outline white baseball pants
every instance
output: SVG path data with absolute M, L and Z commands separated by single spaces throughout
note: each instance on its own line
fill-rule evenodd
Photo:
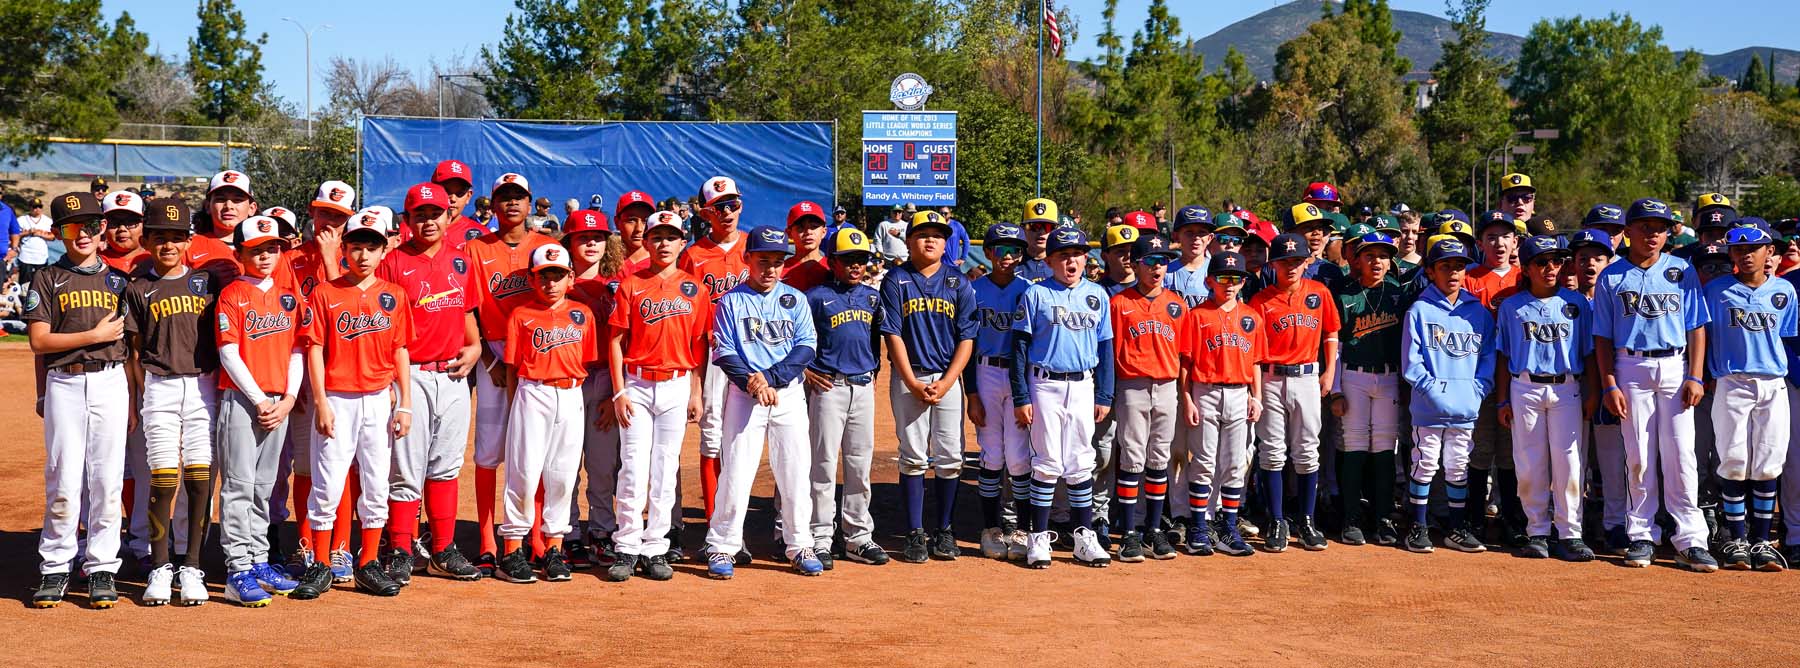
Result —
M 497 531 L 505 539 L 525 539 L 533 524 L 536 493 L 541 483 L 544 492 L 542 530 L 545 536 L 563 536 L 570 531 L 569 510 L 581 454 L 583 426 L 586 416 L 581 387 L 558 388 L 536 381 L 520 378 L 517 383 L 507 422 L 504 457 L 507 464 L 504 499 L 504 521 Z
M 1780 503 L 1785 531 L 1785 544 L 1790 545 L 1800 545 L 1800 512 L 1789 511 L 1788 509 L 1800 509 L 1800 448 L 1789 447 L 1786 454 L 1780 485 Z M 1800 388 L 1789 387 L 1788 396 L 1788 418 L 1790 434 L 1800 433 Z
M 1780 476 L 1787 458 L 1790 433 L 1788 388 L 1784 377 L 1732 374 L 1715 380 L 1714 399 L 1711 413 L 1719 462 L 1717 473 L 1721 479 L 1739 481 L 1760 481 L 1773 480 Z
M 1581 534 L 1582 429 L 1582 411 L 1579 381 L 1572 377 L 1560 384 L 1541 384 L 1519 376 L 1510 383 L 1509 397 L 1514 415 L 1511 437 L 1520 498 L 1527 522 L 1526 532 L 1531 536 L 1552 536 L 1564 539 L 1579 538 Z
M 1676 533 L 1671 542 L 1677 551 L 1706 546 L 1707 527 L 1698 505 L 1698 468 L 1694 447 L 1694 415 L 1682 403 L 1680 393 L 1687 367 L 1684 355 L 1656 358 L 1636 357 L 1621 352 L 1616 357 L 1615 376 L 1628 401 L 1628 414 L 1623 421 L 1628 499 L 1626 532 L 1631 540 L 1661 541 L 1661 530 L 1654 521 L 1658 509 L 1666 510 L 1675 521 Z
M 67 374 L 53 370 L 47 371 L 44 398 L 45 467 L 45 508 L 39 544 L 40 574 L 69 573 L 78 551 L 77 539 L 84 505 L 88 512 L 85 572 L 118 572 L 126 432 L 130 397 L 122 365 L 115 366 L 87 374 Z
M 150 469 L 169 469 L 183 466 L 208 465 L 212 463 L 212 426 L 217 399 L 216 380 L 212 374 L 189 376 L 163 376 L 146 371 L 139 417 L 145 441 L 146 460 Z
M 1415 483 L 1429 484 L 1441 469 L 1445 483 L 1462 485 L 1467 482 L 1469 460 L 1472 447 L 1472 429 L 1464 428 L 1415 427 L 1412 457 L 1411 480 Z
M 333 527 L 352 463 L 357 467 L 362 491 L 355 508 L 363 529 L 385 528 L 388 512 L 388 488 L 392 459 L 392 434 L 389 428 L 392 406 L 391 391 L 384 389 L 367 393 L 327 392 L 327 403 L 332 412 L 334 437 L 326 438 L 317 432 L 315 424 L 310 463 L 314 473 L 308 503 L 308 520 L 314 530 L 328 530 Z
M 477 467 L 497 470 L 505 458 L 507 428 L 512 398 L 508 396 L 505 385 L 495 385 L 487 368 L 480 366 L 473 372 L 476 376 L 476 405 L 474 449 L 474 459 Z M 500 346 L 495 342 L 487 342 L 490 348 Z M 498 359 L 502 354 L 496 350 L 495 355 Z
M 691 378 L 684 376 L 658 382 L 627 374 L 624 391 L 633 408 L 631 425 L 618 430 L 620 442 L 613 511 L 617 526 L 611 537 L 619 553 L 646 557 L 667 553 L 669 546 L 667 535 L 671 526 L 672 509 L 677 507 L 678 465 L 686 428 L 687 407 L 691 398 Z
M 1034 414 L 1030 430 L 1032 476 L 1034 480 L 1045 482 L 1063 481 L 1071 485 L 1092 479 L 1097 457 L 1093 441 L 1094 382 L 1090 373 L 1081 380 L 1052 380 L 1040 377 L 1040 371 L 1033 368 L 1029 383 Z
M 702 411 L 698 422 L 700 438 L 699 443 L 700 453 L 703 458 L 720 458 L 723 442 L 731 437 L 723 431 L 723 413 L 726 401 L 727 387 L 731 385 L 728 375 L 721 369 L 715 365 L 708 364 L 702 383 Z
M 1393 452 L 1399 441 L 1400 405 L 1400 379 L 1397 373 L 1373 373 L 1345 368 L 1338 377 L 1340 390 L 1345 397 L 1346 409 L 1341 419 L 1344 452 Z
M 975 368 L 977 386 L 982 389 L 976 398 L 982 405 L 987 417 L 986 425 L 975 430 L 982 468 L 1003 471 L 1012 476 L 1026 475 L 1031 469 L 1031 444 L 1028 429 L 1019 426 L 1015 418 L 1008 368 L 981 364 Z
M 1200 414 L 1200 425 L 1189 430 L 1193 437 L 1186 462 L 1186 482 L 1215 488 L 1224 487 L 1244 488 L 1250 464 L 1250 424 L 1247 419 L 1250 396 L 1248 387 L 1240 385 L 1217 385 L 1205 383 L 1192 383 L 1190 395 Z
M 1261 469 L 1269 471 L 1280 471 L 1292 460 L 1295 474 L 1313 473 L 1320 469 L 1321 395 L 1319 377 L 1315 374 L 1286 377 L 1263 371 L 1263 410 L 1256 427 Z
M 812 515 L 811 485 L 809 473 L 811 446 L 808 434 L 806 397 L 801 383 L 795 382 L 777 390 L 778 399 L 775 406 L 762 406 L 748 394 L 729 383 L 725 396 L 722 429 L 730 438 L 721 449 L 721 470 L 714 510 L 706 536 L 707 551 L 716 554 L 736 554 L 743 546 L 743 529 L 751 490 L 767 441 L 770 467 L 777 489 L 783 543 L 790 558 L 815 545 L 809 523 Z

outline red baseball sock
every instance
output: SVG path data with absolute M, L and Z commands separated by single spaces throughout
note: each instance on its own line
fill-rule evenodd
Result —
M 328 546 L 332 543 L 333 537 L 333 530 L 329 529 L 319 530 L 311 530 L 313 546 Z M 322 564 L 329 566 L 330 562 L 329 549 L 316 549 L 313 553 L 313 561 Z
M 385 530 L 381 527 L 363 527 L 361 531 L 361 549 L 358 562 L 358 567 L 377 562 L 380 551 L 379 547 L 382 533 Z
M 311 475 L 293 474 L 291 481 L 290 500 L 293 507 L 293 515 L 296 519 L 296 525 L 301 527 L 310 526 L 307 522 L 309 498 L 311 493 L 312 479 Z M 319 544 L 311 544 L 312 549 L 327 549 Z M 310 530 L 304 537 L 311 543 Z
M 546 552 L 545 536 L 542 531 L 542 514 L 544 503 L 544 490 L 540 483 L 534 498 L 533 522 L 529 534 L 529 539 L 533 556 L 540 556 Z
M 360 494 L 360 482 L 356 471 L 356 467 L 352 466 L 341 496 L 333 528 L 333 538 L 330 549 L 334 551 L 348 551 L 351 543 L 351 523 L 354 517 L 356 501 Z
M 476 472 L 477 519 L 480 532 L 480 547 L 481 553 L 494 554 L 498 552 L 495 542 L 494 531 L 494 512 L 497 470 L 492 468 L 477 467 Z
M 457 514 L 458 480 L 427 480 L 425 484 L 424 505 L 431 534 L 431 549 L 434 554 L 445 550 L 454 542 Z
M 133 478 L 127 478 L 123 480 L 122 496 L 121 519 L 129 519 L 132 513 L 135 498 L 136 480 Z M 129 522 L 124 525 L 129 527 Z
M 709 522 L 714 510 L 714 503 L 721 467 L 719 458 L 702 456 L 701 461 L 701 477 L 704 511 Z
M 397 549 L 410 550 L 414 538 L 418 520 L 418 516 L 422 501 L 390 501 L 388 525 L 386 529 L 389 545 Z

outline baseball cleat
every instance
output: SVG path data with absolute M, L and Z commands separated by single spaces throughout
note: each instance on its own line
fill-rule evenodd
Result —
M 1145 561 L 1142 536 L 1138 531 L 1129 531 L 1121 539 L 1117 554 L 1118 560 L 1124 563 L 1139 563 Z
M 1364 533 L 1360 527 L 1353 523 L 1346 525 L 1340 533 L 1340 542 L 1346 545 L 1357 546 L 1361 546 L 1367 543 Z
M 148 606 L 159 606 L 167 604 L 173 596 L 173 584 L 175 577 L 175 568 L 173 564 L 165 564 L 152 570 L 148 573 L 146 586 L 141 598 L 142 604 Z
M 791 567 L 794 572 L 804 576 L 817 576 L 822 574 L 824 569 L 812 548 L 800 548 L 791 558 Z
M 458 580 L 476 580 L 482 577 L 481 571 L 468 561 L 456 546 L 452 544 L 445 549 L 433 555 L 426 564 L 427 572 L 432 575 Z
M 1104 547 L 1100 545 L 1096 532 L 1092 529 L 1085 527 L 1078 527 L 1073 530 L 1074 535 L 1073 540 L 1074 545 L 1073 552 L 1075 562 L 1082 565 L 1098 568 L 1104 568 L 1110 564 L 1111 559 Z
M 1593 550 L 1580 538 L 1572 538 L 1559 541 L 1561 557 L 1565 560 L 1571 562 L 1585 562 L 1592 561 L 1596 556 Z
M 1248 538 L 1254 538 L 1260 536 L 1261 532 L 1260 527 L 1244 517 L 1240 517 L 1238 527 L 1240 534 Z
M 197 606 L 207 602 L 210 598 L 203 571 L 197 567 L 186 566 L 176 569 L 176 577 L 178 584 L 180 603 L 185 606 Z
M 384 557 L 377 563 L 383 563 L 388 577 L 401 587 L 409 586 L 411 577 L 415 569 L 414 557 L 410 550 L 396 549 L 389 548 L 382 556 Z
M 1253 556 L 1255 552 L 1248 544 L 1240 533 L 1234 530 L 1229 530 L 1224 533 L 1218 535 L 1217 551 L 1228 556 L 1239 557 L 1246 557 Z
M 932 534 L 928 544 L 931 558 L 941 560 L 954 560 L 962 553 L 951 528 L 945 527 L 938 530 Z
M 394 581 L 378 560 L 363 564 L 356 569 L 353 575 L 356 589 L 378 596 L 389 597 L 399 595 L 402 586 Z
M 1027 542 L 1027 556 L 1025 560 L 1027 566 L 1034 569 L 1047 569 L 1051 563 L 1051 545 L 1057 538 L 1056 533 L 1052 531 L 1029 532 Z
M 1187 541 L 1183 546 L 1183 551 L 1192 556 L 1210 556 L 1215 553 L 1214 540 L 1217 536 L 1212 531 L 1197 528 L 1188 532 Z
M 429 561 L 431 557 L 430 542 L 430 531 L 423 531 L 412 540 L 411 553 L 413 568 L 412 574 L 427 573 Z
M 1010 561 L 1023 562 L 1026 558 L 1028 539 L 1027 533 L 1015 527 L 1004 530 L 1004 539 L 1007 549 L 1006 559 Z
M 1475 532 L 1466 527 L 1460 527 L 1449 532 L 1444 538 L 1445 546 L 1460 551 L 1468 553 L 1478 553 L 1487 551 L 1486 545 L 1476 536 Z
M 1625 552 L 1624 564 L 1635 567 L 1647 567 L 1653 562 L 1655 549 L 1654 544 L 1647 540 L 1635 540 L 1630 542 Z
M 114 580 L 114 575 L 109 572 L 97 572 L 89 575 L 89 581 L 88 585 L 90 605 L 97 609 L 109 609 L 115 606 L 119 599 Z
M 635 573 L 639 557 L 636 555 L 620 554 L 606 570 L 606 579 L 611 582 L 623 582 L 629 579 Z
M 741 548 L 734 554 L 734 564 L 738 566 L 747 566 L 751 564 L 753 560 L 752 554 L 745 548 Z
M 1428 528 L 1422 523 L 1415 523 L 1409 529 L 1404 540 L 1406 550 L 1416 553 L 1430 553 L 1434 551 Z
M 1550 536 L 1532 536 L 1527 541 L 1526 545 L 1518 549 L 1518 555 L 1523 558 L 1544 559 L 1550 557 Z
M 1103 551 L 1111 552 L 1112 546 L 1110 530 L 1110 523 L 1104 519 L 1097 519 L 1092 524 L 1096 539 Z
M 717 580 L 731 580 L 735 573 L 735 564 L 731 555 L 713 553 L 708 555 L 708 577 Z
M 1402 540 L 1401 534 L 1394 522 L 1390 519 L 1384 518 L 1377 522 L 1374 541 L 1377 545 L 1386 546 L 1392 546 L 1400 544 Z
M 1750 551 L 1751 566 L 1754 570 L 1766 572 L 1780 572 L 1789 568 L 1789 563 L 1782 553 L 1776 548 L 1776 544 L 1772 541 L 1760 541 L 1751 546 Z
M 1723 568 L 1730 570 L 1751 570 L 1750 545 L 1743 539 L 1730 539 L 1721 544 L 1719 550 L 1719 560 Z
M 565 542 L 566 557 L 568 566 L 573 570 L 585 570 L 593 568 L 596 564 L 591 547 L 578 540 Z
M 814 547 L 814 556 L 819 560 L 822 566 L 825 571 L 833 571 L 835 564 L 835 557 L 832 549 L 829 545 L 825 547 Z
M 1263 537 L 1264 549 L 1269 552 L 1278 553 L 1285 551 L 1288 545 L 1289 537 L 1289 530 L 1288 523 L 1283 519 L 1273 519 L 1268 534 Z
M 1151 542 L 1147 551 L 1151 559 L 1162 560 L 1173 559 L 1176 554 L 1176 550 L 1164 532 L 1158 531 L 1152 531 L 1147 534 Z M 1202 534 L 1208 533 L 1201 530 Z
M 289 594 L 298 586 L 298 582 L 288 577 L 280 570 L 267 563 L 254 563 L 249 571 L 261 587 L 270 593 L 285 596 Z
M 655 581 L 666 581 L 672 578 L 674 572 L 663 555 L 653 555 L 644 562 L 643 569 L 643 576 L 647 579 Z M 619 555 L 618 558 L 623 559 L 627 555 Z
M 476 567 L 481 577 L 494 577 L 498 567 L 495 554 L 490 552 L 484 552 L 479 554 L 473 565 Z
M 559 547 L 549 547 L 542 560 L 542 568 L 544 575 L 544 580 L 550 582 L 566 582 L 572 580 L 572 573 L 563 549 Z
M 987 558 L 997 560 L 1005 560 L 1007 556 L 1007 547 L 1004 541 L 1004 532 L 998 527 L 990 527 L 982 530 L 979 540 L 981 552 Z
M 299 586 L 289 594 L 289 599 L 304 600 L 316 599 L 332 588 L 333 579 L 328 566 L 324 564 L 315 562 L 299 577 Z
M 289 577 L 298 580 L 307 570 L 313 561 L 314 556 L 306 541 L 302 540 L 294 551 L 290 553 L 284 567 Z
M 33 596 L 32 605 L 36 608 L 53 608 L 60 604 L 66 594 L 70 578 L 67 573 L 52 573 L 41 576 L 40 584 Z
M 1631 545 L 1626 530 L 1622 525 L 1605 529 L 1605 545 L 1607 552 L 1617 556 L 1625 556 Z
M 928 536 L 925 530 L 921 528 L 912 530 L 905 537 L 906 543 L 899 558 L 902 562 L 911 563 L 925 563 L 929 557 Z
M 1329 546 L 1324 534 L 1317 526 L 1314 517 L 1303 515 L 1293 522 L 1295 535 L 1300 540 L 1302 548 L 1308 551 L 1323 551 Z
M 878 566 L 887 564 L 890 560 L 889 555 L 876 543 L 872 541 L 857 548 L 846 550 L 845 557 L 849 560 L 869 565 Z
M 329 553 L 330 569 L 334 583 L 341 583 L 350 582 L 354 577 L 355 563 L 348 550 L 334 550 Z
M 1702 573 L 1709 573 L 1717 571 L 1719 567 L 1718 563 L 1704 547 L 1695 546 L 1677 552 L 1676 560 L 1679 565 L 1691 571 Z
M 521 546 L 501 558 L 494 572 L 495 579 L 518 584 L 528 584 L 535 583 L 537 579 L 525 546 Z
M 254 574 L 247 570 L 232 573 L 228 575 L 224 589 L 224 599 L 247 608 L 259 608 L 268 606 L 273 598 L 256 580 Z

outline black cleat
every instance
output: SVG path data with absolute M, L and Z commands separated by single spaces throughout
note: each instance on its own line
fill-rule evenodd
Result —
M 489 552 L 484 552 L 479 554 L 473 565 L 476 567 L 481 577 L 494 577 L 498 567 L 497 564 L 496 554 Z
M 66 594 L 71 577 L 66 573 L 51 573 L 42 576 L 38 587 L 33 597 L 32 603 L 33 607 L 42 609 L 55 607 L 61 603 Z
M 1321 551 L 1327 549 L 1328 545 L 1325 535 L 1318 527 L 1315 520 L 1312 516 L 1302 516 L 1292 522 L 1294 526 L 1293 530 L 1296 536 L 1300 541 L 1303 548 L 1308 551 Z
M 1347 524 L 1340 533 L 1340 542 L 1346 545 L 1357 546 L 1365 545 L 1367 541 L 1361 528 L 1354 524 Z
M 642 570 L 644 578 L 655 581 L 666 581 L 672 578 L 674 572 L 663 555 L 654 555 L 644 562 Z M 624 559 L 624 554 L 619 556 Z
M 952 530 L 946 527 L 940 529 L 931 535 L 929 542 L 929 550 L 931 558 L 942 560 L 955 560 L 961 553 Z
M 1596 556 L 1593 550 L 1580 538 L 1559 540 L 1559 550 L 1561 558 L 1570 562 L 1585 562 L 1592 561 Z
M 503 581 L 521 584 L 535 583 L 537 579 L 527 554 L 527 547 L 521 546 L 501 558 L 494 572 L 494 577 Z
M 566 582 L 572 579 L 572 571 L 567 560 L 566 554 L 561 547 L 552 547 L 547 549 L 542 561 L 542 568 L 544 575 L 544 580 L 551 582 Z
M 638 555 L 620 554 L 607 569 L 606 579 L 611 582 L 623 582 L 631 578 L 635 571 L 639 559 Z
M 1276 519 L 1271 521 L 1267 534 L 1263 538 L 1265 551 L 1277 553 L 1282 552 L 1287 548 L 1289 540 L 1289 525 L 1284 519 Z
M 909 563 L 924 563 L 928 560 L 929 554 L 928 543 L 929 539 L 925 530 L 921 528 L 911 531 L 906 537 L 906 544 L 900 557 L 901 561 Z
M 1427 527 L 1422 523 L 1415 523 L 1409 529 L 1404 540 L 1404 545 L 1406 550 L 1417 553 L 1432 553 L 1434 549 Z
M 876 542 L 870 541 L 860 548 L 845 551 L 845 558 L 851 561 L 876 566 L 886 565 L 890 560 L 889 555 Z
M 308 565 L 297 580 L 299 584 L 289 595 L 289 599 L 306 600 L 316 599 L 331 589 L 334 581 L 329 566 L 315 561 Z
M 386 555 L 385 566 L 388 577 L 396 584 L 403 588 L 410 584 L 410 579 L 413 572 L 415 563 L 413 554 L 410 550 L 400 549 L 389 549 Z
M 377 561 L 364 564 L 356 568 L 354 572 L 354 580 L 356 588 L 371 594 L 379 596 L 396 596 L 400 591 L 401 587 Z
M 482 578 L 482 572 L 467 560 L 453 543 L 445 549 L 433 555 L 427 563 L 427 572 L 432 575 L 458 580 L 476 580 Z
M 97 609 L 110 609 L 116 605 L 119 599 L 114 580 L 114 574 L 107 572 L 97 572 L 89 575 L 88 589 L 90 605 Z

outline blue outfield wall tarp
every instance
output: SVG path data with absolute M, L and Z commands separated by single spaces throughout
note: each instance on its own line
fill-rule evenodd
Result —
M 658 199 L 693 197 L 711 176 L 729 176 L 737 181 L 746 203 L 744 227 L 785 226 L 787 208 L 806 199 L 828 208 L 834 207 L 833 128 L 831 123 L 736 123 L 632 122 L 573 124 L 491 120 L 368 117 L 363 120 L 361 159 L 362 205 L 383 204 L 399 209 L 410 186 L 429 179 L 438 161 L 455 158 L 469 164 L 475 173 L 474 192 L 487 195 L 495 178 L 510 171 L 524 175 L 531 185 L 534 196 L 551 199 L 553 216 L 562 217 L 564 200 L 575 198 L 586 208 L 590 195 L 601 194 L 608 215 L 620 194 L 639 189 Z
M 221 170 L 225 156 L 223 147 L 173 145 L 54 142 L 43 155 L 14 162 L 0 163 L 0 170 L 31 173 L 168 177 L 209 177 Z M 242 168 L 245 149 L 231 149 L 233 167 Z

